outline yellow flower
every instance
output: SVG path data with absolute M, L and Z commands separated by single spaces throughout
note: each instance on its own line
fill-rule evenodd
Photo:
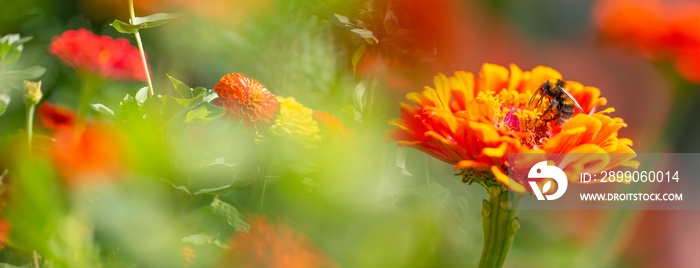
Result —
M 277 136 L 286 137 L 292 140 L 308 147 L 313 147 L 315 143 L 321 140 L 320 129 L 317 121 L 314 120 L 313 115 L 313 110 L 304 106 L 296 101 L 294 97 L 286 97 L 288 98 L 276 97 L 280 104 L 280 111 L 276 118 L 274 123 L 268 132 Z

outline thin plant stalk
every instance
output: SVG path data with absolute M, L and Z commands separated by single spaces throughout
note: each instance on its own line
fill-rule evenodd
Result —
M 39 263 L 37 251 L 33 251 L 33 257 L 34 267 L 36 268 L 40 268 Z
M 28 141 L 27 140 L 29 152 L 30 151 L 32 150 L 33 130 L 33 121 L 36 105 L 37 104 L 33 104 L 26 107 L 26 116 L 27 114 L 26 123 L 27 135 Z
M 139 32 L 137 30 L 134 34 L 139 50 L 142 62 L 147 80 L 150 96 L 154 95 L 154 91 L 146 58 Z M 135 22 L 135 15 L 133 3 L 133 0 L 129 0 L 130 22 L 133 25 Z

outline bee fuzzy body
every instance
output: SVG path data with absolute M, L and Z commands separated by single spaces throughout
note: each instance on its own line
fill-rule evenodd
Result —
M 545 96 L 548 96 L 551 101 L 547 109 L 542 116 L 543 118 L 547 117 L 546 122 L 555 121 L 555 125 L 558 127 L 563 127 L 574 115 L 576 106 L 582 114 L 583 110 L 575 99 L 566 89 L 566 85 L 561 79 L 551 79 L 544 82 L 533 95 L 530 100 L 530 104 L 532 102 L 536 95 L 540 95 L 537 105 L 539 106 Z

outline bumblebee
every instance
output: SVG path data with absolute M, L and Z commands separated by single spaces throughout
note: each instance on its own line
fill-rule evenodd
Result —
M 563 127 L 565 123 L 569 121 L 574 116 L 574 105 L 583 114 L 583 110 L 574 97 L 566 90 L 567 86 L 564 81 L 557 79 L 550 79 L 543 83 L 532 96 L 528 104 L 529 106 L 536 96 L 541 95 L 536 105 L 539 106 L 545 96 L 549 96 L 551 102 L 549 106 L 542 116 L 543 117 L 547 116 L 547 114 L 552 114 L 550 118 L 546 119 L 545 122 L 555 121 L 555 125 L 558 127 Z

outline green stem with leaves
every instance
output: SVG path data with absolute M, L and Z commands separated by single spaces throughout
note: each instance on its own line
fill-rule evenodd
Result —
M 134 34 L 137 43 L 145 73 L 149 89 L 150 95 L 154 95 L 154 91 L 146 58 L 139 32 L 137 30 Z M 135 24 L 135 20 L 136 16 L 134 11 L 133 0 L 129 0 L 130 22 L 132 25 Z
M 483 247 L 480 261 L 478 267 L 483 268 L 502 268 L 516 233 L 520 228 L 517 216 L 520 199 L 523 195 L 510 193 L 504 185 L 500 184 L 492 184 L 484 182 L 479 182 L 486 190 L 489 196 L 489 200 L 483 199 L 481 212 L 482 220 L 482 226 L 484 237 Z

